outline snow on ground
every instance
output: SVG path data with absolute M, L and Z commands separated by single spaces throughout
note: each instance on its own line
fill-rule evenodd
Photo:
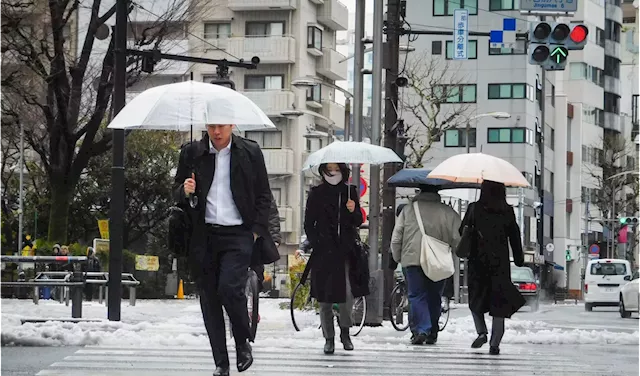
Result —
M 42 301 L 36 306 L 29 300 L 2 299 L 1 304 L 1 345 L 45 346 L 93 345 L 141 347 L 179 346 L 200 348 L 209 346 L 200 310 L 199 302 L 195 300 L 138 300 L 135 307 L 130 307 L 127 301 L 122 302 L 122 322 L 111 322 L 106 320 L 107 308 L 96 302 L 84 302 L 83 307 L 83 318 L 100 320 L 75 323 L 51 321 L 44 323 L 20 323 L 23 318 L 69 318 L 71 308 L 54 301 Z M 502 342 L 516 344 L 639 344 L 638 332 L 631 333 L 615 332 L 603 330 L 564 329 L 554 327 L 543 321 L 524 320 L 516 318 L 506 321 L 506 333 Z M 258 330 L 257 346 L 281 348 L 315 345 L 321 340 L 321 331 L 314 326 L 297 332 L 293 329 L 289 309 L 280 309 L 280 304 L 287 301 L 282 299 L 261 299 L 260 304 L 261 321 Z M 356 344 L 385 349 L 396 348 L 406 348 L 410 334 L 396 331 L 386 322 L 382 327 L 375 328 L 365 327 L 360 335 L 353 340 Z M 476 336 L 471 315 L 450 319 L 445 331 L 440 334 L 439 340 L 444 343 L 470 343 Z

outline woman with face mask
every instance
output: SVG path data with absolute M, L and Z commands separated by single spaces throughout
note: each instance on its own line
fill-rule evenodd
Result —
M 323 182 L 309 191 L 306 208 L 304 226 L 307 237 L 314 250 L 309 261 L 311 272 L 311 294 L 320 304 L 320 317 L 323 334 L 325 339 L 324 354 L 331 354 L 335 351 L 334 334 L 333 304 L 338 304 L 341 331 L 340 338 L 345 350 L 349 351 L 355 349 L 348 333 L 352 324 L 351 317 L 353 298 L 366 295 L 368 291 L 368 283 L 363 283 L 357 276 L 359 266 L 356 243 L 358 227 L 363 223 L 357 191 L 354 187 L 346 184 L 349 177 L 349 170 L 346 164 L 327 163 L 318 167 Z

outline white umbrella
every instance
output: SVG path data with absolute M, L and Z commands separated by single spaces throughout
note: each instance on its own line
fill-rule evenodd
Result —
M 481 153 L 471 153 L 469 154 L 460 154 L 449 158 L 441 163 L 428 174 L 428 178 L 439 178 L 455 182 L 482 183 L 482 181 L 487 180 L 503 183 L 507 186 L 512 187 L 529 187 L 529 183 L 518 169 L 508 162 L 502 159 L 489 155 Z
M 307 170 L 325 163 L 365 164 L 370 164 L 377 165 L 392 162 L 402 163 L 402 161 L 394 151 L 388 148 L 361 142 L 354 142 L 350 141 L 346 142 L 336 141 L 309 155 L 302 169 Z
M 187 81 L 178 83 L 158 86 L 149 89 L 136 96 L 130 103 L 126 105 L 110 123 L 108 128 L 189 131 L 206 129 L 206 124 L 234 124 L 242 131 L 270 128 L 276 128 L 271 121 L 256 104 L 240 93 L 224 86 L 194 81 Z

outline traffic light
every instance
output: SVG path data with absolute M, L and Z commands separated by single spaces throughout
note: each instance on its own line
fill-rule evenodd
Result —
M 565 253 L 566 261 L 571 261 L 572 259 L 571 253 L 570 249 L 567 249 Z
M 583 24 L 569 25 L 563 23 L 543 22 L 538 22 L 531 25 L 529 32 L 529 63 L 533 65 L 539 65 L 546 70 L 564 70 L 566 66 L 569 50 L 580 50 L 584 48 L 588 31 L 587 27 Z
M 621 226 L 629 225 L 632 226 L 637 226 L 638 224 L 638 218 L 636 217 L 622 217 L 619 219 Z

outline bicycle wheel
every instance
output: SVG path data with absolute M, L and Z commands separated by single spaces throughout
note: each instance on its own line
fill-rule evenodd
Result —
M 352 316 L 352 324 L 355 330 L 352 336 L 357 336 L 362 330 L 365 324 L 366 314 L 367 310 L 366 303 L 366 296 L 355 298 L 353 304 L 351 318 Z
M 257 331 L 258 321 L 259 299 L 259 295 L 258 278 L 256 274 L 253 270 L 249 270 L 249 275 L 247 281 L 245 292 L 247 299 L 247 306 L 249 317 L 249 324 L 251 337 L 251 341 L 255 340 L 256 335 Z
M 318 312 L 318 306 L 315 300 L 311 297 L 309 283 L 305 284 L 298 284 L 295 288 L 291 296 L 290 305 L 290 312 L 293 325 L 296 331 L 300 331 L 306 328 L 312 327 L 313 328 L 318 328 L 319 321 Z
M 441 314 L 439 319 L 438 324 L 439 331 L 443 331 L 446 326 L 448 322 L 450 310 L 450 298 L 443 296 L 441 299 Z
M 402 283 L 397 283 L 391 293 L 389 301 L 389 309 L 391 324 L 398 331 L 406 331 L 409 327 L 409 322 L 408 307 L 409 303 L 408 298 L 408 294 L 406 284 Z

